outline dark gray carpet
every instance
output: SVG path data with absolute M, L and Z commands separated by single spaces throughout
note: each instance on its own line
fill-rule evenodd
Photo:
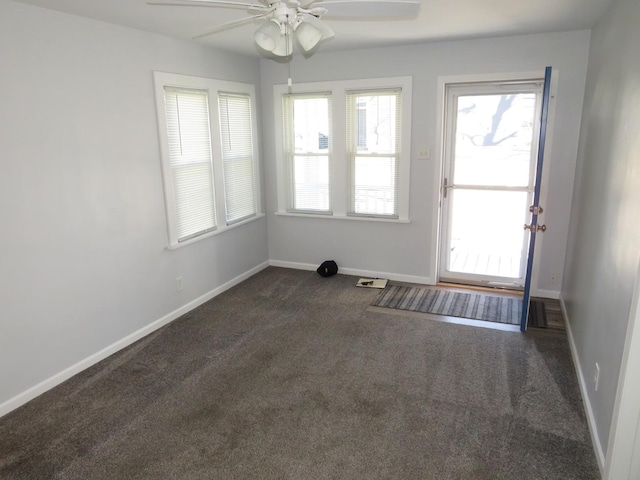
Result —
M 0 419 L 0 479 L 403 479 L 599 479 L 566 337 L 560 334 L 504 332 L 366 311 L 378 291 L 354 287 L 356 278 L 342 275 L 322 279 L 314 272 L 269 268 L 169 325 Z
M 458 317 L 516 325 L 520 324 L 522 312 L 522 299 L 511 295 L 500 296 L 460 292 L 456 290 L 419 287 L 411 287 L 400 285 L 388 285 L 373 302 L 372 306 Z

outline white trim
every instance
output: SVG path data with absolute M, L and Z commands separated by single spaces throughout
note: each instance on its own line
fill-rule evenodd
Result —
M 220 230 L 217 229 L 210 232 L 179 243 L 175 245 L 169 245 L 165 248 L 168 250 L 176 250 L 185 246 L 190 245 L 199 241 L 228 231 L 234 228 L 250 223 L 266 216 L 264 213 L 259 213 L 254 216 L 236 223 L 229 225 L 224 229 Z
M 310 214 L 286 212 L 275 212 L 274 214 L 278 216 L 289 217 L 298 217 L 320 219 L 343 220 L 368 221 L 373 222 L 402 223 L 407 224 L 411 223 L 410 219 L 400 219 L 371 216 L 355 216 L 353 215 L 341 216 L 326 214 Z
M 542 289 L 532 288 L 531 292 L 531 296 L 536 297 L 552 299 L 560 299 L 560 293 L 559 291 L 551 290 L 546 290 Z
M 603 478 L 607 480 L 637 480 L 640 473 L 640 386 L 637 380 L 640 376 L 640 268 L 636 279 L 621 367 L 608 446 Z
M 270 262 L 265 262 L 247 271 L 173 311 L 161 318 L 132 333 L 56 374 L 19 394 L 0 404 L 0 417 L 3 416 L 88 368 L 175 320 L 181 316 L 268 267 Z
M 571 353 L 579 384 L 581 395 L 587 416 L 587 421 L 592 442 L 596 458 L 601 475 L 604 469 L 605 457 L 604 452 L 597 433 L 595 418 L 588 394 L 587 385 L 580 362 L 571 327 L 563 297 L 560 295 L 560 304 L 565 324 Z
M 386 272 L 374 271 L 344 267 L 339 267 L 339 274 L 367 277 L 379 278 L 383 278 L 396 281 L 427 285 L 433 285 L 435 284 L 431 278 L 427 277 L 401 274 Z M 301 270 L 314 271 L 318 268 L 319 265 L 270 259 L 268 264 L 271 266 Z

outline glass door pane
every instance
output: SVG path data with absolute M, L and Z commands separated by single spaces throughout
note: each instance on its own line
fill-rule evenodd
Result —
M 535 92 L 505 95 L 481 95 L 459 96 L 456 120 L 455 149 L 455 165 L 453 179 L 454 184 L 517 187 L 528 187 L 531 182 L 531 168 L 532 160 L 531 151 L 534 135 L 536 99 Z
M 522 226 L 527 220 L 527 207 L 529 200 L 529 192 L 524 192 L 456 189 L 451 195 L 452 214 L 450 252 L 447 271 L 510 278 L 519 278 L 523 277 L 524 253 L 523 230 Z

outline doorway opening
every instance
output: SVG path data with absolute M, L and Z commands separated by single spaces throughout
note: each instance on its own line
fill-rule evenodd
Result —
M 529 235 L 523 228 L 529 217 L 534 191 L 542 101 L 543 83 L 543 79 L 512 82 L 489 82 L 458 84 L 446 84 L 445 89 L 444 155 L 442 190 L 441 229 L 438 282 L 515 290 L 523 290 L 525 283 L 529 241 Z

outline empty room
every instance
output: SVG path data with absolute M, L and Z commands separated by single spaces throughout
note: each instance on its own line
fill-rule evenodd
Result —
M 497 1 L 389 0 L 245 1 L 227 0 L 0 0 L 0 221 L 0 479 L 577 479 L 636 480 L 640 477 L 640 185 L 640 32 L 640 3 L 636 0 Z

